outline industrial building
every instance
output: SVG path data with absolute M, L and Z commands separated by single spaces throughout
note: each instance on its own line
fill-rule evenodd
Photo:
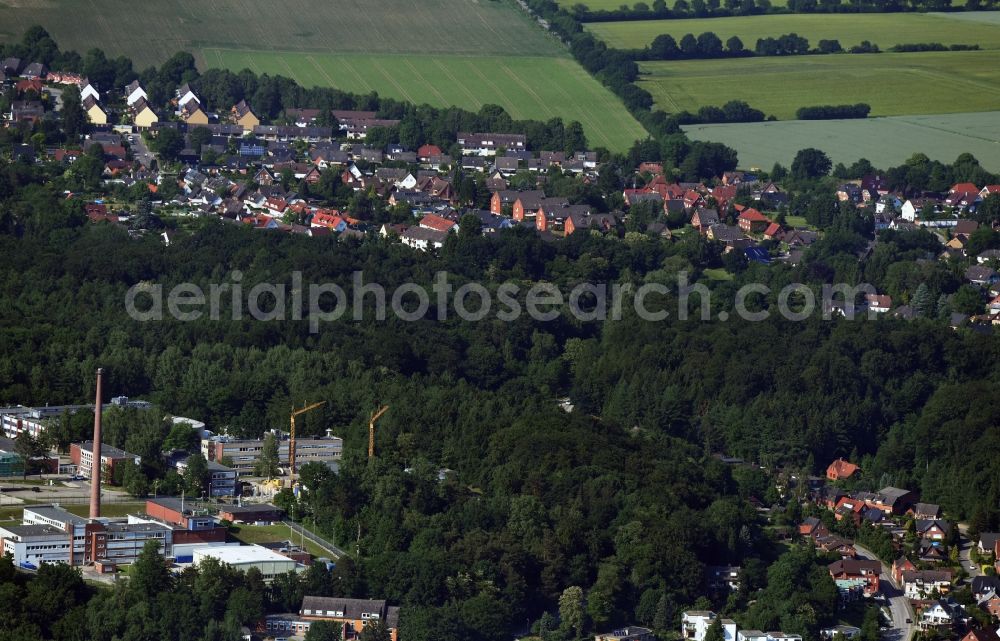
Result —
M 270 582 L 277 576 L 292 571 L 297 571 L 304 567 L 293 559 L 258 545 L 242 545 L 238 546 L 205 546 L 193 550 L 193 561 L 196 566 L 208 558 L 213 558 L 243 572 L 256 567 L 261 573 L 265 582 Z
M 57 419 L 65 413 L 72 414 L 82 410 L 92 411 L 94 407 L 92 403 L 82 405 L 74 405 L 31 407 L 20 406 L 0 408 L 0 426 L 6 438 L 15 438 L 21 432 L 28 432 L 32 437 L 36 438 L 47 429 L 48 422 L 52 419 Z M 112 398 L 110 403 L 102 405 L 105 409 L 113 407 L 124 407 L 138 409 L 150 409 L 153 405 L 146 401 L 130 399 L 124 396 Z
M 252 474 L 256 463 L 260 457 L 264 446 L 264 439 L 247 439 L 239 440 L 216 435 L 202 440 L 202 452 L 206 459 L 219 462 L 225 462 L 242 474 Z M 339 461 L 342 457 L 343 439 L 329 435 L 323 438 L 296 438 L 296 463 L 298 467 L 310 462 L 330 463 Z M 285 470 L 289 464 L 289 441 L 278 434 L 278 466 Z
M 227 506 L 220 508 L 218 516 L 220 519 L 227 520 L 233 523 L 256 523 L 280 521 L 284 518 L 284 511 L 280 508 L 271 504 L 264 503 L 262 504 L 250 504 L 239 506 Z
M 212 497 L 231 496 L 237 496 L 238 472 L 236 469 L 223 465 L 217 461 L 209 460 L 207 464 L 209 475 L 209 481 L 207 489 L 208 496 Z M 175 464 L 178 472 L 183 475 L 187 468 L 187 458 Z
M 130 461 L 137 465 L 141 464 L 141 457 L 101 442 L 100 450 L 101 454 L 101 468 L 103 472 L 102 482 L 110 483 L 114 476 L 115 468 L 126 461 Z M 79 474 L 89 479 L 92 475 L 93 463 L 93 441 L 87 441 L 80 443 L 74 443 L 70 445 L 70 458 L 77 468 Z
M 341 624 L 341 633 L 344 641 L 355 641 L 366 626 L 375 621 L 383 621 L 390 634 L 392 641 L 398 641 L 399 607 L 389 605 L 383 600 L 355 599 L 349 598 L 305 596 L 299 613 L 290 613 L 269 615 L 258 625 L 257 632 L 274 637 L 304 636 L 314 621 L 331 621 Z
M 29 506 L 23 510 L 22 525 L 0 528 L 0 549 L 13 557 L 14 563 L 22 567 L 37 568 L 43 563 L 65 563 L 78 566 L 91 563 L 111 561 L 116 564 L 132 563 L 149 539 L 159 542 L 161 553 L 168 557 L 172 554 L 173 533 L 169 525 L 154 523 L 129 523 L 104 519 L 85 519 L 54 505 Z

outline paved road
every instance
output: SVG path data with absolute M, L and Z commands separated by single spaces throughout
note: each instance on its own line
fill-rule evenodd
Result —
M 907 623 L 907 620 L 913 621 L 915 616 L 908 599 L 904 597 L 900 588 L 892 577 L 886 566 L 883 562 L 883 571 L 880 577 L 880 584 L 882 593 L 888 600 L 894 626 L 882 634 L 882 638 L 891 641 L 910 641 L 916 629 L 912 623 Z M 875 554 L 869 550 L 855 543 L 855 548 L 860 558 L 871 560 L 878 560 Z
M 151 167 L 152 163 L 155 158 L 154 154 L 151 152 L 143 139 L 141 134 L 131 134 L 126 137 L 131 148 L 134 158 L 140 162 L 145 167 Z
M 958 526 L 960 534 L 959 541 L 959 555 L 962 568 L 968 573 L 970 584 L 971 579 L 982 574 L 978 565 L 974 564 L 970 556 L 972 548 L 976 544 L 972 542 L 967 533 L 969 527 L 968 524 L 959 523 Z

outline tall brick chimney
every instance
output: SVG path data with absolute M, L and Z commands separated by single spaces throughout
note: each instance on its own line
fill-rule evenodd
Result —
M 97 368 L 96 395 L 94 415 L 94 427 L 92 453 L 91 490 L 89 516 L 92 519 L 100 517 L 100 499 L 102 470 L 101 465 L 102 391 L 102 381 L 103 369 Z

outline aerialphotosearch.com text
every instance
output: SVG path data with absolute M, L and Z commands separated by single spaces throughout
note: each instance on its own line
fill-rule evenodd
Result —
M 390 315 L 404 321 L 459 319 L 474 322 L 490 318 L 511 322 L 526 314 L 535 321 L 553 321 L 566 311 L 581 322 L 620 320 L 628 305 L 642 321 L 664 321 L 668 318 L 729 321 L 733 315 L 743 321 L 760 322 L 776 313 L 789 321 L 804 320 L 818 313 L 826 320 L 838 315 L 852 320 L 867 310 L 853 305 L 860 295 L 877 293 L 870 284 L 848 285 L 823 285 L 819 294 L 803 283 L 789 284 L 776 293 L 775 304 L 762 307 L 758 301 L 775 293 L 764 283 L 749 283 L 735 292 L 731 311 L 713 311 L 712 292 L 703 283 L 690 283 L 687 272 L 679 272 L 674 288 L 660 283 L 629 284 L 581 283 L 566 291 L 550 283 L 505 282 L 490 288 L 473 281 L 456 286 L 449 281 L 448 272 L 437 272 L 430 286 L 409 282 L 388 289 L 378 282 L 366 282 L 362 271 L 353 272 L 348 290 L 336 283 L 305 283 L 301 272 L 292 272 L 288 283 L 257 283 L 245 287 L 241 271 L 233 270 L 226 282 L 208 284 L 180 283 L 166 290 L 162 284 L 144 282 L 131 286 L 125 297 L 125 309 L 132 319 L 143 323 L 170 319 L 181 321 L 211 320 L 308 321 L 310 332 L 319 332 L 323 324 L 343 319 L 384 321 Z

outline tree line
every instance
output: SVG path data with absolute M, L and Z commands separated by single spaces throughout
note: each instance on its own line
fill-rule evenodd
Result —
M 953 5 L 951 0 L 918 0 L 914 2 L 899 0 L 793 0 L 784 6 L 776 6 L 768 0 L 677 0 L 671 9 L 664 0 L 656 0 L 651 3 L 637 2 L 630 7 L 624 4 L 616 9 L 589 9 L 585 0 L 571 6 L 569 11 L 579 22 L 606 22 L 697 18 L 796 13 L 883 13 L 917 11 L 969 11 L 995 8 L 995 0 L 975 0 L 964 5 Z

